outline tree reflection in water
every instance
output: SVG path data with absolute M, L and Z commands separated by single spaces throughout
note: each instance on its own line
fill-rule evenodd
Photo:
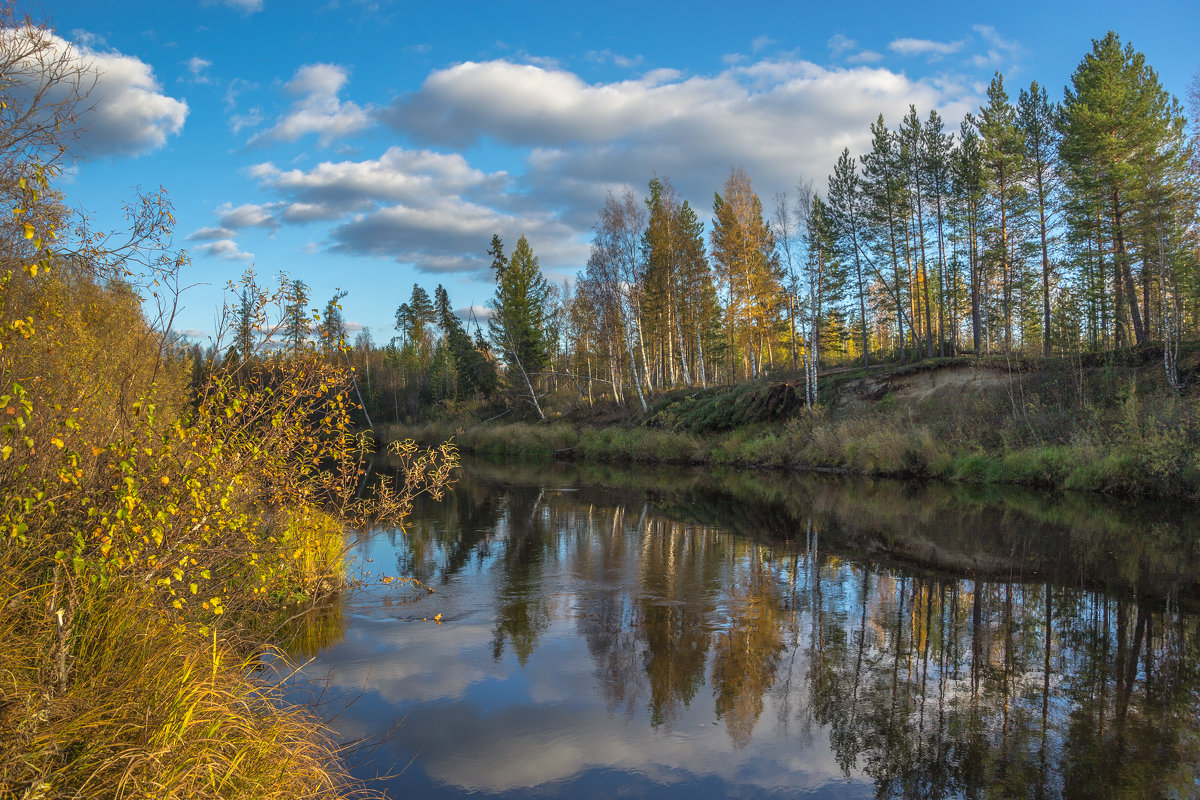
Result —
M 573 468 L 523 477 L 516 468 L 474 465 L 447 503 L 422 507 L 422 521 L 397 541 L 398 568 L 427 582 L 448 581 L 471 564 L 492 574 L 495 596 L 494 659 L 509 649 L 523 668 L 535 656 L 542 636 L 557 621 L 573 624 L 593 663 L 597 689 L 610 713 L 646 717 L 653 728 L 669 731 L 684 709 L 709 700 L 734 749 L 746 748 L 770 724 L 802 748 L 825 735 L 844 775 L 869 775 L 878 797 L 1181 797 L 1194 795 L 1200 754 L 1196 524 L 1189 514 L 1081 498 L 1051 499 L 1036 493 L 737 474 L 595 471 Z

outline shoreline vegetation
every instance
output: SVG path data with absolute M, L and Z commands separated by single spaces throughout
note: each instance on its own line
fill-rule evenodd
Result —
M 781 379 L 699 390 L 672 391 L 649 399 L 649 411 L 643 415 L 609 405 L 572 406 L 541 421 L 478 421 L 467 412 L 415 425 L 383 424 L 376 431 L 380 443 L 409 437 L 425 443 L 452 439 L 461 451 L 523 460 L 702 465 L 828 472 L 879 477 L 921 478 L 968 484 L 1011 484 L 1118 495 L 1190 499 L 1200 498 L 1200 409 L 1194 396 L 1179 394 L 1165 384 L 1155 345 L 1124 353 L 1071 360 L 946 358 L 912 364 L 831 370 L 819 380 L 820 405 L 815 412 L 805 409 L 802 381 Z M 1183 374 L 1194 375 L 1200 367 L 1200 348 L 1187 347 L 1179 358 Z
M 351 778 L 336 741 L 309 707 L 286 704 L 278 678 L 291 653 L 309 650 L 337 629 L 321 611 L 351 587 L 343 566 L 349 532 L 401 523 L 418 495 L 438 497 L 451 482 L 457 456 L 450 445 L 423 451 L 407 442 L 389 448 L 400 473 L 363 494 L 371 439 L 354 431 L 354 379 L 338 340 L 323 349 L 308 343 L 313 318 L 288 320 L 299 339 L 286 351 L 273 347 L 268 315 L 280 316 L 287 281 L 272 295 L 249 279 L 224 317 L 213 351 L 201 358 L 173 330 L 187 254 L 170 249 L 174 217 L 164 192 L 142 196 L 129 207 L 129 236 L 119 241 L 90 230 L 56 187 L 90 84 L 89 66 L 45 27 L 17 19 L 7 6 L 0 8 L 0 187 L 12 213 L 0 230 L 0 645 L 0 797 L 27 800 L 67 798 L 337 798 L 377 794 Z
M 22 287 L 46 303 L 33 318 L 37 337 L 3 339 L 6 373 L 35 375 L 0 397 L 3 420 L 0 595 L 0 796 L 34 798 L 74 797 L 265 798 L 373 796 L 348 775 L 337 744 L 310 708 L 283 703 L 276 678 L 292 652 L 309 652 L 323 638 L 321 610 L 350 588 L 343 563 L 348 531 L 401 522 L 420 493 L 441 496 L 457 460 L 451 446 L 423 452 L 410 444 L 390 447 L 400 477 L 361 497 L 369 440 L 352 432 L 349 372 L 314 353 L 268 364 L 230 359 L 238 368 L 201 371 L 147 326 L 118 278 L 107 284 L 69 270 L 49 256 L 47 268 Z M 108 312 L 81 320 L 55 299 L 82 295 Z M 111 401 L 72 407 L 68 395 L 86 389 Z M 158 349 L 162 361 L 150 368 L 137 354 L 143 346 Z M 111 358 L 83 352 L 81 341 L 105 346 Z

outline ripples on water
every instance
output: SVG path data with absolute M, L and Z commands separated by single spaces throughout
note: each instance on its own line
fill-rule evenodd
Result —
M 1188 509 L 1146 508 L 1083 496 L 1055 499 L 1032 493 L 762 474 L 526 468 L 469 463 L 459 487 L 442 503 L 420 505 L 407 532 L 387 531 L 356 547 L 356 564 L 373 578 L 411 575 L 436 591 L 399 583 L 377 584 L 346 601 L 297 647 L 312 658 L 296 697 L 316 687 L 338 735 L 363 745 L 349 755 L 356 773 L 396 797 L 817 797 L 1196 797 L 1200 757 L 1197 521 Z

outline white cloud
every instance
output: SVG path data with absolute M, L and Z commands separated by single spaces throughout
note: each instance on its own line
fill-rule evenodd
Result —
M 858 47 L 857 41 L 842 34 L 838 33 L 833 36 L 826 42 L 833 56 L 838 57 L 849 51 L 854 50 Z
M 849 64 L 867 64 L 876 63 L 884 58 L 880 53 L 870 50 L 860 50 L 857 41 L 840 33 L 832 36 L 827 42 L 832 57 L 836 59 L 842 59 Z
M 339 96 L 349 77 L 348 69 L 338 65 L 319 63 L 302 66 L 283 88 L 287 93 L 297 98 L 286 113 L 268 130 L 251 138 L 249 144 L 264 143 L 272 141 L 295 141 L 309 134 L 317 134 L 319 143 L 325 147 L 337 139 L 360 132 L 371 125 L 370 112 L 351 101 L 342 101 Z
M 254 258 L 253 253 L 242 252 L 238 247 L 237 243 L 232 239 L 221 239 L 197 247 L 197 252 L 210 257 L 228 261 L 248 261 Z
M 986 52 L 973 55 L 971 61 L 972 65 L 978 68 L 989 68 L 1000 67 L 1006 60 L 1011 59 L 1019 55 L 1022 49 L 1019 43 L 1015 41 L 1007 40 L 1000 36 L 992 26 L 977 24 L 972 28 L 983 40 L 987 44 Z
M 882 112 L 888 120 L 899 120 L 911 102 L 924 111 L 935 107 L 949 120 L 976 106 L 978 98 L 966 89 L 871 67 L 827 68 L 802 60 L 783 60 L 749 62 L 710 76 L 685 76 L 672 72 L 646 74 L 637 79 L 590 85 L 571 73 L 502 61 L 466 63 L 430 74 L 419 92 L 397 99 L 380 116 L 397 131 L 443 147 L 458 147 L 487 139 L 530 150 L 526 173 L 516 181 L 585 237 L 606 192 L 627 185 L 642 187 L 653 173 L 671 178 L 684 198 L 691 199 L 702 218 L 732 165 L 744 166 L 762 197 L 793 187 L 798 177 L 822 183 L 843 146 L 860 152 L 867 146 L 869 123 Z
M 766 35 L 761 35 L 752 40 L 751 45 L 751 49 L 753 53 L 758 53 L 777 43 L 775 42 L 777 41 Z
M 869 50 L 863 50 L 846 58 L 847 63 L 854 64 L 870 64 L 879 62 L 883 59 L 883 55 L 875 51 Z
M 7 29 L 1 33 L 15 52 L 25 51 L 29 54 L 13 66 L 5 77 L 11 113 L 20 114 L 23 104 L 36 94 L 42 94 L 42 103 L 64 101 L 75 86 L 87 94 L 76 130 L 63 132 L 66 137 L 77 134 L 75 149 L 82 154 L 101 155 L 134 155 L 162 148 L 169 137 L 181 131 L 188 113 L 187 103 L 164 95 L 151 67 L 140 59 L 113 51 L 95 50 L 103 41 L 84 32 L 75 32 L 79 43 L 74 44 L 46 30 L 25 27 Z M 47 74 L 66 75 L 58 82 L 47 82 Z
M 399 205 L 386 206 L 368 214 L 357 215 L 331 230 L 332 251 L 392 258 L 398 262 L 411 264 L 419 271 L 429 273 L 485 273 L 489 262 L 485 252 L 492 234 L 499 234 L 511 249 L 521 235 L 526 235 L 547 272 L 559 265 L 571 264 L 576 269 L 582 266 L 587 254 L 586 246 L 577 240 L 577 232 L 550 214 L 519 214 L 453 197 L 436 199 L 422 207 Z
M 228 203 L 224 203 L 214 210 L 218 216 L 220 226 L 233 229 L 240 229 L 252 227 L 274 229 L 279 227 L 279 222 L 272 212 L 278 207 L 273 205 L 245 204 L 235 207 Z
M 208 68 L 212 66 L 212 62 L 198 56 L 194 56 L 186 63 L 190 81 L 197 84 L 212 84 L 216 81 L 206 74 Z
M 223 207 L 217 210 L 223 223 L 236 228 L 256 219 L 264 227 L 267 219 L 293 225 L 326 220 L 334 223 L 327 246 L 334 251 L 394 259 L 428 273 L 483 273 L 489 263 L 484 251 L 493 232 L 512 242 L 525 233 L 551 267 L 563 260 L 577 267 L 586 256 L 586 249 L 578 240 L 577 231 L 559 221 L 551 211 L 527 208 L 528 199 L 509 191 L 512 179 L 504 172 L 489 173 L 472 167 L 462 155 L 391 147 L 380 158 L 357 161 L 324 162 L 308 170 L 283 170 L 268 161 L 252 167 L 248 173 L 283 199 L 269 208 L 259 206 Z
M 263 0 L 206 0 L 205 5 L 211 5 L 218 4 L 240 12 L 247 16 L 253 13 L 260 12 L 263 8 Z
M 251 167 L 250 174 L 264 184 L 280 191 L 297 202 L 340 208 L 343 212 L 353 210 L 370 201 L 389 200 L 417 204 L 436 193 L 457 194 L 482 188 L 501 189 L 508 179 L 504 172 L 487 174 L 470 166 L 464 157 L 458 154 L 443 154 L 427 150 L 409 150 L 392 146 L 380 158 L 360 161 L 324 162 L 307 172 L 297 169 L 282 172 L 269 162 Z
M 939 57 L 952 54 L 960 50 L 965 43 L 963 40 L 952 42 L 941 42 L 933 40 L 910 38 L 900 38 L 889 43 L 888 49 L 902 56 L 908 56 L 927 55 L 933 57 Z
M 236 236 L 236 231 L 226 227 L 207 227 L 198 229 L 185 238 L 189 241 L 209 241 L 223 239 L 231 239 Z
M 165 145 L 168 137 L 177 134 L 182 130 L 188 111 L 186 102 L 163 95 L 150 67 L 136 58 L 115 53 L 92 55 L 94 67 L 100 76 L 89 99 L 94 105 L 83 139 L 92 152 L 130 154 L 159 149 Z
M 70 34 L 73 41 L 94 51 L 99 49 L 108 47 L 107 40 L 102 35 L 82 29 L 73 29 Z
M 491 307 L 480 305 L 473 305 L 462 308 L 454 309 L 454 315 L 464 322 L 468 322 L 474 319 L 481 323 L 491 318 L 494 312 Z
M 843 146 L 861 154 L 869 145 L 869 124 L 881 113 L 894 125 L 913 103 L 923 114 L 934 107 L 951 122 L 980 103 L 975 89 L 942 80 L 917 80 L 881 67 L 825 67 L 806 61 L 786 58 L 747 62 L 711 75 L 685 75 L 673 70 L 656 70 L 620 82 L 588 83 L 572 72 L 505 60 L 466 63 L 430 73 L 420 90 L 398 98 L 376 115 L 400 135 L 429 147 L 392 147 L 376 157 L 329 160 L 299 169 L 264 161 L 247 172 L 271 198 L 270 203 L 217 208 L 218 225 L 234 230 L 249 226 L 309 225 L 316 229 L 314 248 L 411 264 L 428 273 L 462 273 L 488 277 L 487 242 L 495 232 L 511 247 L 521 234 L 527 235 L 551 280 L 573 275 L 586 261 L 592 226 L 607 191 L 642 190 L 652 175 L 669 178 L 706 222 L 713 196 L 735 165 L 744 167 L 762 198 L 793 189 L 798 178 L 812 180 L 821 188 Z M 483 170 L 453 149 L 481 142 L 496 142 L 525 154 L 523 169 L 510 173 Z M 299 72 L 288 88 L 299 96 L 338 96 L 346 82 L 340 67 Z

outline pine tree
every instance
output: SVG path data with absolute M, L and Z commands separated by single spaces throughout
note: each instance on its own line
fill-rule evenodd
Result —
M 976 355 L 982 354 L 984 346 L 982 326 L 983 283 L 979 244 L 982 221 L 982 206 L 984 191 L 984 172 L 982 152 L 975 117 L 969 113 L 960 126 L 959 146 L 952 157 L 952 191 L 957 209 L 956 220 L 959 230 L 959 239 L 965 242 L 968 274 L 968 288 L 971 310 L 972 349 Z
M 926 228 L 924 214 L 924 200 L 928 189 L 928 159 L 924 129 L 914 106 L 910 105 L 909 112 L 902 122 L 897 134 L 900 150 L 902 167 L 909 181 L 909 215 L 912 234 L 908 247 L 916 285 L 920 287 L 920 291 L 913 291 L 912 305 L 922 307 L 924 315 L 924 333 L 927 354 L 931 359 L 933 355 L 933 331 L 926 248 Z M 921 313 L 914 310 L 914 320 L 921 325 Z
M 1043 326 L 1043 355 L 1049 356 L 1051 345 L 1051 289 L 1053 275 L 1049 252 L 1050 230 L 1054 213 L 1053 200 L 1057 186 L 1058 136 L 1054 121 L 1059 110 L 1050 104 L 1046 90 L 1034 81 L 1027 90 L 1021 90 L 1018 101 L 1017 119 L 1024 136 L 1026 162 L 1028 166 L 1028 178 L 1037 215 L 1037 231 L 1040 243 Z
M 1097 198 L 1113 253 L 1114 289 L 1114 315 L 1118 344 L 1126 342 L 1125 322 L 1132 327 L 1134 344 L 1146 340 L 1154 271 L 1148 268 L 1146 257 L 1157 248 L 1146 238 L 1171 227 L 1182 206 L 1169 202 L 1173 192 L 1167 190 L 1184 170 L 1188 154 L 1184 137 L 1184 118 L 1178 102 L 1163 89 L 1155 72 L 1145 63 L 1144 55 L 1122 42 L 1111 30 L 1102 40 L 1093 40 L 1092 51 L 1079 63 L 1065 92 L 1059 126 L 1062 137 L 1060 151 L 1067 169 L 1069 189 L 1074 195 Z M 1134 252 L 1140 249 L 1143 256 L 1139 281 L 1135 280 L 1132 265 Z M 1143 291 L 1140 299 L 1137 290 L 1140 281 Z
M 345 290 L 337 290 L 327 303 L 318 328 L 318 333 L 322 347 L 322 351 L 325 355 L 336 359 L 336 355 L 345 345 L 346 329 L 340 301 L 349 293 Z
M 804 361 L 806 376 L 806 405 L 811 409 L 817 404 L 817 375 L 822 344 L 821 334 L 827 314 L 843 298 L 846 275 L 838 256 L 834 228 L 828 206 L 819 196 L 813 196 L 807 205 L 809 213 L 805 214 L 803 236 L 806 253 L 804 283 L 805 298 L 803 304 L 804 334 L 806 349 Z
M 870 153 L 861 157 L 863 168 L 862 187 L 867 200 L 865 217 L 867 238 L 879 256 L 872 264 L 879 283 L 888 293 L 896 311 L 897 337 L 901 363 L 906 361 L 905 321 L 913 330 L 912 319 L 907 319 L 904 298 L 910 287 L 909 273 L 900 265 L 907 264 L 910 257 L 906 247 L 904 227 L 908 204 L 907 190 L 899 148 L 880 115 L 871 126 L 872 146 Z M 892 275 L 890 283 L 876 264 L 883 261 L 890 262 Z
M 835 165 L 834 172 L 828 179 L 828 204 L 835 245 L 848 263 L 853 263 L 857 297 L 859 306 L 859 324 L 861 328 L 863 367 L 869 366 L 870 347 L 866 305 L 867 293 L 864 277 L 866 255 L 864 251 L 864 198 L 856 163 L 848 149 L 844 149 Z
M 953 136 L 945 133 L 942 119 L 936 111 L 931 111 L 923 129 L 923 152 L 930 196 L 934 203 L 937 231 L 938 272 L 937 276 L 938 294 L 938 325 L 939 355 L 945 356 L 946 334 L 945 314 L 949 304 L 947 279 L 946 208 L 951 182 L 951 160 L 953 152 Z
M 984 174 L 988 189 L 986 196 L 993 211 L 987 230 L 990 243 L 987 254 L 991 262 L 1000 266 L 1001 293 L 1005 352 L 1012 352 L 1014 305 L 1014 287 L 1018 281 L 1020 266 L 1016 261 L 1017 244 L 1015 231 L 1025 198 L 1024 183 L 1027 171 L 1024 136 L 1003 84 L 1003 77 L 997 71 L 987 89 L 988 104 L 980 109 L 978 129 L 981 140 Z

